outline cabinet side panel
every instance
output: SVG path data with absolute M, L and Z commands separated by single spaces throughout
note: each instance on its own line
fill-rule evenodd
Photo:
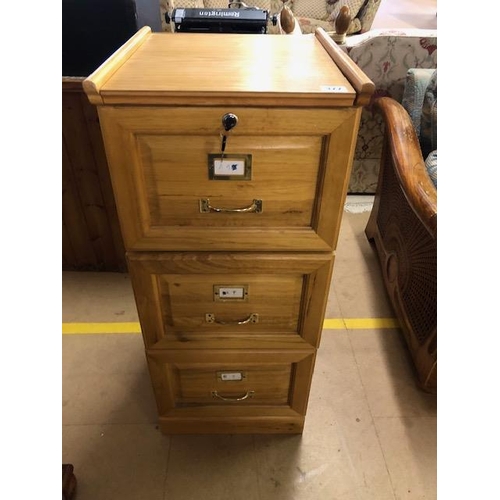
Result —
M 318 222 L 318 234 L 322 236 L 324 240 L 330 244 L 332 249 L 336 249 L 347 191 L 348 184 L 351 172 L 361 113 L 362 108 L 352 108 L 352 113 L 343 123 L 332 132 L 329 139 L 328 155 L 326 160 L 329 165 L 327 169 L 319 202 L 321 217 Z
M 157 276 L 144 271 L 143 265 L 139 262 L 129 260 L 129 272 L 133 289 L 136 304 L 140 321 L 144 344 L 147 348 L 155 345 L 164 335 L 164 330 L 160 306 L 160 296 Z

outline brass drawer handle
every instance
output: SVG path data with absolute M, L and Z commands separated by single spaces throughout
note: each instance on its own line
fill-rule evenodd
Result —
M 208 323 L 215 323 L 223 325 L 243 325 L 251 323 L 259 323 L 259 314 L 255 313 L 251 313 L 247 318 L 243 320 L 230 321 L 228 322 L 215 319 L 215 314 L 211 313 L 207 313 L 205 316 L 205 321 Z
M 245 400 L 254 396 L 255 391 L 247 391 L 245 395 L 240 397 L 225 397 L 218 394 L 218 391 L 212 391 L 211 394 L 213 398 L 218 398 L 224 401 L 229 401 L 233 402 L 237 401 L 241 401 Z
M 210 204 L 210 200 L 207 198 L 199 200 L 199 207 L 200 213 L 258 213 L 262 213 L 262 200 L 258 199 L 254 199 L 250 205 L 246 207 L 229 209 L 230 208 L 220 208 L 214 207 Z

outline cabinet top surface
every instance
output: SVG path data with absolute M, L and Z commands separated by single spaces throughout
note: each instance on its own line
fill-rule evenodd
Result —
M 170 96 L 174 95 L 214 97 L 227 96 L 259 97 L 284 99 L 296 97 L 324 100 L 328 104 L 350 105 L 355 101 L 356 91 L 328 52 L 313 34 L 297 36 L 271 35 L 176 33 L 149 33 L 144 34 L 140 42 L 130 43 L 129 50 L 123 49 L 105 62 L 89 79 L 94 81 L 106 73 L 97 91 L 104 103 L 118 103 L 120 96 L 130 99 L 134 96 L 138 104 L 140 96 Z

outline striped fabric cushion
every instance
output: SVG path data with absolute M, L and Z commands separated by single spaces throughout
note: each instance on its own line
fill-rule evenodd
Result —
M 425 93 L 422 107 L 422 111 L 420 127 L 420 140 L 422 151 L 424 157 L 432 151 L 437 149 L 437 68 L 433 74 L 427 87 Z
M 420 136 L 420 126 L 421 116 L 425 93 L 427 87 L 434 71 L 434 69 L 419 68 L 411 68 L 407 72 L 402 100 L 402 104 L 410 116 L 417 134 L 417 136 Z
M 433 150 L 427 157 L 425 161 L 425 165 L 428 173 L 433 183 L 437 190 L 437 150 Z

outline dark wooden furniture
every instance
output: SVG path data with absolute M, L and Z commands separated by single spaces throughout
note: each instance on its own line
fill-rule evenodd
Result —
M 62 500 L 72 500 L 75 495 L 77 485 L 77 481 L 74 472 L 74 468 L 72 464 L 62 464 Z
M 117 216 L 96 108 L 87 99 L 82 88 L 82 81 L 113 53 L 141 27 L 147 25 L 154 31 L 161 31 L 159 0 L 63 0 L 62 7 L 62 270 L 126 272 L 125 253 Z
M 66 271 L 73 270 L 126 272 L 125 253 L 116 210 L 97 112 L 95 106 L 90 104 L 82 88 L 83 78 L 62 78 L 62 269 Z
M 379 258 L 386 288 L 402 328 L 417 371 L 420 385 L 426 391 L 435 392 L 437 384 L 437 191 L 427 174 L 418 139 L 409 116 L 404 107 L 392 98 L 385 97 L 376 100 L 376 109 L 382 114 L 385 124 L 385 137 L 377 190 L 373 209 L 365 231 L 367 236 L 375 245 Z

